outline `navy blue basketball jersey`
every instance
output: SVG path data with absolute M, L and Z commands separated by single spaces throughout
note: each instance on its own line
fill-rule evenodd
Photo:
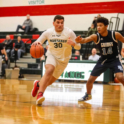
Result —
M 96 43 L 98 48 L 99 48 L 101 56 L 101 59 L 100 57 L 99 61 L 108 62 L 112 61 L 117 58 L 119 58 L 119 53 L 118 42 L 115 38 L 115 32 L 111 31 L 108 30 L 108 35 L 105 37 L 101 36 L 98 32 L 97 35 L 97 43 Z

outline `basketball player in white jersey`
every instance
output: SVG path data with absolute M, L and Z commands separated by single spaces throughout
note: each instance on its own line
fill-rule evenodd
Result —
M 73 47 L 77 50 L 79 50 L 81 47 L 80 43 L 76 43 L 75 41 L 76 37 L 75 33 L 70 29 L 66 27 L 64 27 L 64 17 L 60 15 L 56 15 L 54 18 L 53 25 L 54 27 L 48 29 L 44 32 L 42 34 L 32 45 L 39 45 L 37 44 L 41 43 L 41 45 L 47 40 L 48 40 L 49 46 L 48 50 L 46 54 L 47 55 L 46 64 L 45 66 L 46 70 L 44 75 L 41 79 L 40 81 L 34 81 L 34 86 L 32 92 L 32 96 L 34 97 L 37 95 L 37 101 L 36 99 L 36 104 L 38 105 L 42 104 L 42 102 L 46 99 L 43 97 L 43 93 L 44 93 L 46 88 L 57 80 L 61 75 L 66 67 L 68 63 L 72 53 L 72 47 Z M 38 95 L 37 92 L 39 92 Z M 72 40 L 67 40 L 70 39 Z

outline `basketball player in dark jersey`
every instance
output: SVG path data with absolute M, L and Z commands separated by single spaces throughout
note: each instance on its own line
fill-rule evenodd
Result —
M 91 99 L 92 99 L 91 92 L 93 85 L 94 82 L 98 76 L 109 68 L 113 70 L 116 76 L 120 82 L 124 85 L 123 69 L 122 65 L 120 61 L 120 57 L 118 47 L 118 41 L 122 41 L 120 42 L 124 43 L 124 38 L 120 33 L 112 31 L 107 30 L 108 25 L 109 23 L 108 19 L 104 18 L 105 17 L 101 17 L 97 19 L 97 29 L 98 33 L 96 34 L 94 34 L 86 38 L 81 38 L 79 35 L 76 39 L 76 42 L 79 43 L 87 43 L 92 41 L 96 42 L 95 43 L 98 47 L 100 51 L 101 56 L 96 65 L 91 73 L 91 74 L 88 80 L 86 85 L 87 89 L 87 93 L 80 99 L 77 101 L 85 101 Z

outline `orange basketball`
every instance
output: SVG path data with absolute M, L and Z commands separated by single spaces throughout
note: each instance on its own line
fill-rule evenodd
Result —
M 32 45 L 30 49 L 30 53 L 33 58 L 39 58 L 43 56 L 44 54 L 44 49 L 42 45 L 38 44 L 39 45 Z

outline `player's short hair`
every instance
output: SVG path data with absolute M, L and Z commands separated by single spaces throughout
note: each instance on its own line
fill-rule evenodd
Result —
M 64 17 L 60 15 L 56 15 L 54 18 L 54 22 L 55 22 L 57 18 L 59 20 L 63 19 L 64 21 Z
M 103 17 L 100 17 L 97 19 L 97 23 L 103 23 L 105 26 L 109 24 L 109 23 L 108 19 Z

